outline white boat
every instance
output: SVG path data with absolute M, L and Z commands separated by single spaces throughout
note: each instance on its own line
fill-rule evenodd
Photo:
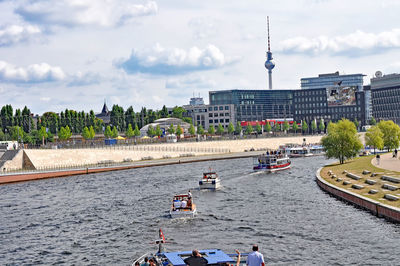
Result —
M 220 186 L 220 178 L 219 178 L 217 173 L 215 172 L 205 172 L 207 173 L 203 173 L 203 177 L 202 180 L 199 181 L 199 188 L 202 189 L 213 189 L 215 190 L 219 188 Z
M 287 154 L 272 154 L 266 153 L 253 157 L 253 170 L 259 171 L 272 172 L 289 169 L 291 166 L 291 162 Z
M 172 205 L 170 210 L 170 214 L 171 218 L 192 218 L 197 212 L 196 206 L 193 202 L 193 197 L 189 194 L 178 194 L 180 195 L 175 195 L 173 198 Z
M 288 144 L 280 147 L 280 150 L 284 153 L 286 153 L 289 157 L 293 158 L 300 157 L 309 157 L 313 156 L 324 155 L 324 150 L 322 145 L 292 145 Z

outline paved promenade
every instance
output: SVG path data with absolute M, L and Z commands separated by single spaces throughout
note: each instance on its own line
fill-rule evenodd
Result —
M 374 166 L 388 170 L 400 172 L 400 157 L 398 154 L 398 158 L 393 158 L 392 153 L 391 151 L 390 153 L 382 154 L 380 154 L 380 160 L 379 165 L 375 156 L 371 161 L 371 162 Z

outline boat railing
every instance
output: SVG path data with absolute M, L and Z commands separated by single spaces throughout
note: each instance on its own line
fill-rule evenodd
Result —
M 146 256 L 147 258 L 150 254 L 151 253 L 146 253 L 144 254 L 135 260 L 133 261 L 132 266 L 136 266 L 135 265 L 138 261 L 140 265 Z

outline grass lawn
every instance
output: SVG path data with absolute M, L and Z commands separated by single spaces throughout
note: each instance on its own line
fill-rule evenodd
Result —
M 389 181 L 382 180 L 380 176 L 385 175 L 397 178 L 400 178 L 400 172 L 396 172 L 375 167 L 371 162 L 375 155 L 369 155 L 371 156 L 358 157 L 352 160 L 347 161 L 343 164 L 335 163 L 324 167 L 321 171 L 321 177 L 328 182 L 336 186 L 372 199 L 381 203 L 400 208 L 400 200 L 394 201 L 387 200 L 383 198 L 385 194 L 390 194 L 400 198 L 400 185 Z M 398 187 L 399 189 L 393 191 L 381 188 L 383 184 L 386 184 Z M 345 170 L 362 178 L 357 180 L 347 177 L 345 173 L 343 173 Z M 351 188 L 352 184 L 362 185 L 365 188 L 359 189 Z M 376 184 L 372 185 L 365 183 L 366 179 L 376 181 Z M 372 189 L 376 190 L 379 192 L 375 194 L 368 193 Z M 336 175 L 336 179 L 331 177 L 333 176 L 328 174 L 328 171 L 332 171 L 333 175 Z M 364 169 L 372 172 L 369 174 L 363 174 Z M 350 182 L 350 184 L 344 185 L 344 181 Z M 371 173 L 376 173 L 376 176 L 371 176 Z M 337 181 L 339 177 L 342 181 Z

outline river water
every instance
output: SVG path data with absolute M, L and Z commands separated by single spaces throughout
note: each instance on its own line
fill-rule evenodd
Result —
M 157 247 L 150 243 L 158 237 L 158 228 L 162 228 L 168 241 L 166 248 L 171 251 L 213 248 L 219 248 L 231 254 L 236 249 L 246 253 L 256 242 L 269 265 L 348 265 L 352 264 L 373 265 L 399 265 L 400 227 L 332 197 L 320 190 L 314 181 L 315 170 L 329 161 L 319 157 L 293 159 L 293 169 L 273 174 L 251 172 L 252 159 L 238 159 L 165 166 L 44 180 L 0 186 L 0 265 L 51 265 L 55 264 L 74 265 L 129 265 L 137 257 L 146 252 L 156 251 Z M 191 220 L 171 219 L 167 216 L 173 193 L 185 192 L 190 188 L 198 208 L 198 216 Z M 199 178 L 210 167 L 218 172 L 222 180 L 223 188 L 219 191 L 198 191 L 197 186 Z

